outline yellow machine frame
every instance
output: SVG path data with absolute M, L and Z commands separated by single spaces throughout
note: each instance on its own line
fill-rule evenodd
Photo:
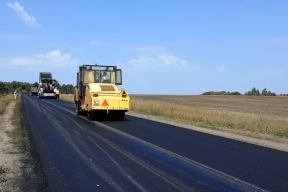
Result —
M 126 112 L 130 110 L 130 98 L 126 91 L 122 87 L 119 92 L 117 85 L 122 85 L 122 71 L 115 66 L 109 66 L 87 65 L 81 65 L 77 74 L 77 85 L 74 92 L 74 97 L 76 112 L 78 115 L 83 114 L 87 114 L 87 118 L 92 120 L 96 119 L 97 120 L 107 119 L 116 120 L 123 120 Z M 104 73 L 109 73 L 109 82 L 101 82 Z

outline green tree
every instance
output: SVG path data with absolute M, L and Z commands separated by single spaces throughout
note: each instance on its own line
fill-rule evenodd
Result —
M 261 93 L 261 95 L 267 96 L 268 93 L 266 88 L 264 88 Z
M 4 94 L 9 92 L 8 85 L 8 83 L 6 82 L 1 82 L 0 80 L 0 94 Z
M 263 89 L 261 93 L 261 95 L 259 91 L 259 90 L 254 87 L 253 87 L 251 91 L 246 92 L 244 95 L 257 96 L 261 96 L 259 95 L 264 96 L 275 96 L 277 95 L 269 90 L 268 92 L 266 88 Z
M 34 87 L 38 87 L 39 85 L 39 83 L 37 82 L 35 82 L 30 86 Z
M 67 84 L 63 84 L 60 89 L 60 92 L 63 94 L 73 94 L 74 92 L 74 86 L 71 84 L 69 84 L 65 85 Z
M 230 95 L 241 95 L 241 93 L 236 91 L 237 92 L 231 92 Z
M 245 92 L 245 94 L 244 95 L 257 96 L 261 95 L 260 94 L 259 90 L 254 87 L 253 87 L 251 91 Z
M 60 91 L 61 87 L 61 86 L 59 82 L 57 81 L 56 80 L 55 87 L 57 87 Z

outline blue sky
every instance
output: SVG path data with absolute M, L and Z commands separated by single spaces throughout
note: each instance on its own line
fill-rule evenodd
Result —
M 288 69 L 288 0 L 186 0 L 117 0 L 93 1 L 59 0 L 39 1 L 23 0 L 21 1 L 1 1 L 0 8 L 1 17 L 0 44 L 0 81 L 20 81 L 32 83 L 38 81 L 39 72 L 52 72 L 53 76 L 62 84 L 76 84 L 76 73 L 80 64 L 116 65 L 123 70 L 123 86 L 128 93 L 135 94 L 183 94 L 196 95 L 208 91 L 238 91 L 243 94 L 255 87 L 261 91 L 265 88 L 279 94 L 288 93 L 287 79 Z

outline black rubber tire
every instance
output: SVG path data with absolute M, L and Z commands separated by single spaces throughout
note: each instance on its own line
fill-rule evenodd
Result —
M 93 114 L 92 113 L 94 112 L 90 111 L 87 111 L 87 119 L 92 120 L 93 120 Z
M 79 102 L 76 102 L 76 108 L 75 106 L 76 110 L 75 110 L 77 115 L 81 115 L 81 112 L 79 110 Z

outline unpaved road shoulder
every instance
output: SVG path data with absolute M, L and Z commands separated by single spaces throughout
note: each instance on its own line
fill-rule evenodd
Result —
M 9 138 L 6 132 L 10 132 L 11 131 L 15 128 L 11 123 L 11 117 L 12 117 L 16 102 L 12 100 L 8 105 L 4 114 L 0 116 L 0 166 L 2 166 L 8 169 L 8 171 L 5 175 L 5 179 L 7 179 L 7 181 L 3 182 L 0 183 L 0 191 L 20 191 L 20 185 L 19 187 L 21 172 L 21 165 L 22 167 L 21 159 L 23 158 L 23 154 L 16 153 L 15 148 L 11 142 L 11 138 Z

